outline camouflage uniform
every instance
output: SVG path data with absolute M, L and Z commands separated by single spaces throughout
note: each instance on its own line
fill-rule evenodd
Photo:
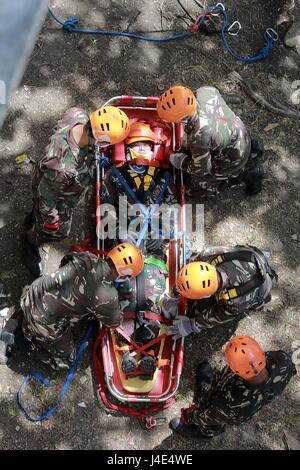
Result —
M 71 129 L 78 124 L 86 124 L 89 119 L 88 115 L 84 110 L 74 107 L 65 112 L 58 124 L 48 146 L 46 147 L 44 156 L 36 163 L 33 175 L 32 186 L 34 205 L 34 225 L 32 231 L 31 241 L 37 244 L 50 240 L 60 240 L 68 236 L 71 226 L 73 208 L 77 206 L 78 202 L 91 181 L 91 170 L 89 166 L 90 160 L 88 146 L 80 148 L 72 136 Z M 51 234 L 43 229 L 44 223 L 55 224 L 60 219 L 62 223 L 58 229 Z
M 194 317 L 198 328 L 210 328 L 214 326 L 240 318 L 247 312 L 261 308 L 266 302 L 270 301 L 271 297 L 270 293 L 272 286 L 272 279 L 277 275 L 270 267 L 267 260 L 262 252 L 255 247 L 247 246 L 237 246 L 235 247 L 209 247 L 205 248 L 195 256 L 191 257 L 190 261 L 202 261 L 210 263 L 224 253 L 237 253 L 238 259 L 238 252 L 252 252 L 255 256 L 256 262 L 250 262 L 236 259 L 222 263 L 216 266 L 217 270 L 221 277 L 222 281 L 222 287 L 218 290 L 216 294 L 207 299 L 202 299 L 188 302 L 188 315 Z M 244 285 L 262 270 L 264 281 L 256 288 L 245 294 L 229 300 L 227 296 L 227 292 L 234 287 Z
M 143 311 L 151 312 L 160 316 L 161 313 L 159 301 L 166 288 L 166 283 L 167 269 L 154 265 L 150 262 L 148 262 L 146 257 L 143 273 L 144 279 L 144 300 Z M 125 319 L 122 324 L 122 328 L 127 334 L 135 339 L 137 343 L 144 344 L 157 336 L 160 329 L 160 324 L 159 320 L 146 320 L 142 328 L 146 327 L 147 331 L 140 332 L 141 328 L 137 321 L 130 319 Z M 122 284 L 118 290 L 121 308 L 123 312 L 138 312 L 139 307 L 138 303 L 137 286 L 137 278 L 135 278 Z M 139 335 L 140 337 L 144 334 L 145 341 L 139 341 Z
M 191 175 L 186 181 L 186 186 L 187 190 L 202 190 L 209 193 L 216 193 L 222 182 L 236 177 L 242 173 L 248 161 L 251 150 L 251 139 L 241 119 L 235 115 L 227 105 L 217 89 L 209 86 L 204 86 L 197 89 L 197 110 L 186 126 L 187 144 L 191 156 L 185 159 L 182 167 L 184 171 Z
M 143 174 L 138 174 L 131 169 L 127 162 L 120 170 L 120 172 L 141 203 L 148 209 L 152 209 L 151 208 L 159 196 L 165 184 L 167 172 L 165 170 L 154 167 L 146 167 L 147 171 Z M 109 169 L 105 175 L 101 187 L 100 194 L 102 202 L 113 205 L 116 209 L 117 221 L 121 213 L 128 213 L 129 208 L 136 203 L 127 193 L 124 187 L 116 176 Z M 145 217 L 139 217 L 129 216 L 127 222 L 128 237 L 124 237 L 122 233 L 117 234 L 118 238 L 123 241 L 129 241 L 133 243 L 138 239 L 139 233 L 146 222 Z M 160 203 L 170 207 L 164 214 L 164 219 L 169 220 L 167 215 L 172 213 L 171 206 L 178 203 L 176 187 L 171 176 L 170 182 L 166 189 L 165 194 Z M 126 207 L 119 206 L 119 196 L 127 196 Z M 158 219 L 160 218 L 159 213 L 152 218 L 152 221 L 159 230 L 159 224 Z M 158 234 L 150 229 L 151 238 L 160 238 Z M 103 226 L 114 214 L 107 214 L 107 219 L 102 220 Z M 168 226 L 162 225 L 163 233 L 168 230 Z M 141 221 L 140 228 L 136 223 Z M 147 231 L 144 238 L 147 238 Z M 171 223 L 171 231 L 173 226 Z
M 270 351 L 266 353 L 266 367 L 270 375 L 266 382 L 257 385 L 251 384 L 232 372 L 227 366 L 221 371 L 212 371 L 213 375 L 212 383 L 208 391 L 196 399 L 197 405 L 183 411 L 183 413 L 188 423 L 197 427 L 202 435 L 208 437 L 213 437 L 224 431 L 224 424 L 234 425 L 238 425 L 247 421 L 266 404 L 271 401 L 276 396 L 281 394 L 289 382 L 292 376 L 296 374 L 295 367 L 289 355 L 282 351 Z
M 24 315 L 22 328 L 24 336 L 30 341 L 37 340 L 49 354 L 55 358 L 73 358 L 75 349 L 70 326 L 88 315 L 95 315 L 101 322 L 110 327 L 115 327 L 119 325 L 121 318 L 121 313 L 117 289 L 113 285 L 111 271 L 106 261 L 100 259 L 95 255 L 88 252 L 67 254 L 62 260 L 61 266 L 56 272 L 36 279 L 30 286 L 25 287 L 20 304 Z

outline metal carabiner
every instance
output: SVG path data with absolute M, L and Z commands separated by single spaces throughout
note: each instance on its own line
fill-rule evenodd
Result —
M 278 41 L 279 37 L 278 33 L 272 28 L 267 28 L 266 31 L 266 35 L 270 37 L 274 42 Z
M 237 36 L 242 28 L 242 27 L 239 21 L 236 20 L 229 26 L 226 32 L 232 36 Z M 236 31 L 232 31 L 233 28 L 235 28 L 237 27 Z
M 157 420 L 152 417 L 147 417 L 146 420 L 145 428 L 149 430 L 150 429 L 156 426 L 157 425 L 156 421 Z
M 226 11 L 225 7 L 223 3 L 219 2 L 216 6 L 219 6 L 224 12 Z M 216 16 L 216 17 L 220 15 L 221 12 L 219 10 L 218 13 L 212 13 L 211 11 L 211 16 Z

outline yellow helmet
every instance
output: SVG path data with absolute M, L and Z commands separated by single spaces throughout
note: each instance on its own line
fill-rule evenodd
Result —
M 96 140 L 100 143 L 105 143 L 111 145 L 118 143 L 126 138 L 130 130 L 129 118 L 122 110 L 117 107 L 111 106 L 107 106 L 99 108 L 90 115 L 90 121 L 93 135 Z
M 216 268 L 208 263 L 195 261 L 188 264 L 182 268 L 178 275 L 176 283 L 177 290 L 186 298 L 196 300 L 213 295 L 218 290 L 218 278 Z
M 195 95 L 190 89 L 183 86 L 174 86 L 169 89 L 164 93 L 161 96 L 157 104 L 157 112 L 160 118 L 168 122 L 179 122 L 185 117 L 192 117 L 196 110 L 196 106 L 197 101 Z
M 135 277 L 140 274 L 144 267 L 144 258 L 141 250 L 132 244 L 126 242 L 118 245 L 111 250 L 109 252 L 107 255 L 113 263 L 117 271 L 120 276 L 126 276 Z

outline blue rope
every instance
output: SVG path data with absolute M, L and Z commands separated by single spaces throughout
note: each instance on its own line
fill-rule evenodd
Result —
M 264 38 L 266 42 L 265 46 L 261 49 L 255 57 L 242 57 L 233 50 L 229 45 L 225 35 L 229 22 L 227 12 L 223 8 L 218 5 L 214 5 L 206 10 L 198 23 L 198 30 L 200 29 L 208 13 L 214 10 L 218 10 L 224 15 L 224 23 L 221 32 L 221 36 L 226 50 L 237 60 L 247 63 L 253 63 L 266 58 L 271 51 L 274 43 L 277 41 L 278 37 L 277 33 L 273 30 L 271 35 L 268 28 L 264 33 Z M 55 21 L 61 25 L 63 29 L 72 32 L 90 34 L 96 34 L 110 36 L 117 36 L 128 37 L 148 41 L 165 42 L 192 36 L 196 32 L 185 32 L 175 35 L 162 38 L 148 37 L 132 33 L 100 30 L 91 30 L 76 28 L 76 25 L 80 22 L 80 18 L 69 18 L 64 21 L 62 21 L 54 15 L 49 7 L 49 13 Z
M 210 11 L 218 9 L 222 13 L 224 18 L 224 22 L 221 30 L 221 34 L 224 45 L 227 51 L 236 59 L 243 62 L 248 63 L 253 63 L 266 58 L 270 52 L 273 46 L 274 42 L 276 42 L 278 38 L 277 33 L 269 28 L 264 32 L 264 38 L 266 42 L 265 46 L 261 49 L 256 56 L 252 57 L 242 57 L 237 54 L 229 45 L 225 35 L 227 29 L 229 25 L 229 21 L 227 13 L 222 7 L 216 5 L 207 9 L 204 14 L 201 18 L 198 23 L 198 29 L 200 29 L 207 15 Z M 267 31 L 271 30 L 273 34 L 272 35 Z
M 21 393 L 24 386 L 29 380 L 31 376 L 32 377 L 36 378 L 39 382 L 43 384 L 45 388 L 50 387 L 50 383 L 39 374 L 33 371 L 28 374 L 24 379 L 18 391 L 17 396 L 18 403 L 26 418 L 31 421 L 34 422 L 42 421 L 49 418 L 56 410 L 59 405 L 62 401 L 67 391 L 69 386 L 77 367 L 83 352 L 91 335 L 92 331 L 92 326 L 90 326 L 87 331 L 82 341 L 78 352 L 73 366 L 68 375 L 58 400 L 56 405 L 43 414 L 37 417 L 32 417 L 27 411 L 21 400 Z
M 56 17 L 53 13 L 49 7 L 48 9 L 50 14 L 53 18 L 56 21 L 62 26 L 64 30 L 71 32 L 90 34 L 96 34 L 110 36 L 119 36 L 133 38 L 148 41 L 165 42 L 184 38 L 195 34 L 191 32 L 184 32 L 176 35 L 164 37 L 164 38 L 147 37 L 140 35 L 132 33 L 112 31 L 98 30 L 91 30 L 76 28 L 75 26 L 80 22 L 80 18 L 69 18 L 63 22 Z

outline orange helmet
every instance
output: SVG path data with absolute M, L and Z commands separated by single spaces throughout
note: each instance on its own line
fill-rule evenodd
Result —
M 120 244 L 115 247 L 109 252 L 107 256 L 111 259 L 117 271 L 120 276 L 126 276 L 135 277 L 140 274 L 144 267 L 144 258 L 142 253 L 140 249 L 130 243 L 125 242 Z
M 252 338 L 248 336 L 244 336 L 240 337 L 236 336 L 227 343 L 224 355 L 229 367 L 232 371 L 244 379 L 251 379 L 258 375 L 266 366 L 266 360 L 265 353 L 257 342 Z
M 218 290 L 218 278 L 216 268 L 205 262 L 200 262 L 196 261 L 188 264 L 181 269 L 176 282 L 177 289 L 185 298 L 196 300 L 213 295 Z
M 94 111 L 90 116 L 90 121 L 93 135 L 96 140 L 101 143 L 105 143 L 111 145 L 118 143 L 126 138 L 130 130 L 129 118 L 122 110 L 116 107 L 112 106 L 105 106 Z
M 156 136 L 154 132 L 153 132 L 148 124 L 141 122 L 136 122 L 131 125 L 130 131 L 125 142 L 126 146 L 136 142 L 143 141 L 150 141 L 154 143 L 156 140 Z
M 195 113 L 197 100 L 194 94 L 190 89 L 183 86 L 174 86 L 161 95 L 160 99 L 157 103 L 157 112 L 160 118 L 166 121 L 171 122 L 179 122 L 185 117 L 191 117 Z

